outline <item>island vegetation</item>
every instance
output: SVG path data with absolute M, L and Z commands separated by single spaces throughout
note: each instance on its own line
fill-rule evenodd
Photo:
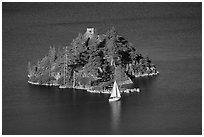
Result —
M 66 46 L 62 48 L 50 47 L 48 55 L 41 59 L 37 61 L 36 65 L 32 65 L 29 61 L 28 66 L 28 83 L 37 85 L 58 86 L 61 88 L 70 88 L 85 89 L 91 92 L 106 93 L 110 93 L 110 86 L 111 88 L 115 79 L 122 90 L 122 85 L 132 83 L 132 79 L 143 76 L 150 76 L 159 74 L 155 66 L 149 58 L 141 55 L 132 43 L 128 42 L 125 38 L 119 35 L 113 26 L 111 29 L 104 34 L 99 35 L 94 28 L 87 28 L 87 31 L 83 34 L 79 33 L 77 37 L 71 42 L 70 46 Z

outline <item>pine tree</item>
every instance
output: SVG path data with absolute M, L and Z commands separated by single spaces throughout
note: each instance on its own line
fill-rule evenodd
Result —
M 56 53 L 55 47 L 50 46 L 48 57 L 49 57 L 51 65 L 53 63 L 55 59 Z

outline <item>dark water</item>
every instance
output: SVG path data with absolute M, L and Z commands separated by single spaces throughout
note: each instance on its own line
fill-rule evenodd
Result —
M 105 3 L 9 3 L 3 3 L 3 45 L 2 49 L 3 55 L 2 61 L 3 65 L 2 108 L 2 128 L 3 134 L 202 134 L 202 88 L 201 84 L 202 80 L 202 61 L 202 18 L 201 13 L 202 7 L 201 3 Z M 80 90 L 64 90 L 53 87 L 45 87 L 35 86 L 27 84 L 27 61 L 34 63 L 48 53 L 48 46 L 53 45 L 61 47 L 69 43 L 77 36 L 79 32 L 84 32 L 88 26 L 96 27 L 100 33 L 105 33 L 106 30 L 113 26 L 117 29 L 118 33 L 134 44 L 143 55 L 148 55 L 160 72 L 160 76 L 149 78 L 141 78 L 135 80 L 135 84 L 129 86 L 139 86 L 143 92 L 139 93 L 123 94 L 121 102 L 108 103 L 109 95 L 93 94 Z

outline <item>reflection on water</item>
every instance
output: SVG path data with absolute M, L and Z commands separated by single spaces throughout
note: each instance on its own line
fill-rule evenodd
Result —
M 114 101 L 116 102 L 111 102 L 109 103 L 111 108 L 111 124 L 112 132 L 114 133 L 118 133 L 119 129 L 120 118 L 121 108 L 121 101 Z

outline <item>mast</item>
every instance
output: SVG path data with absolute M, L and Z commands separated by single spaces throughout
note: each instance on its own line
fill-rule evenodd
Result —
M 73 89 L 75 86 L 75 70 L 73 73 Z
M 116 84 L 116 97 L 121 97 L 119 89 L 117 83 Z
M 117 91 L 115 90 L 117 90 L 116 86 L 116 82 L 115 80 L 112 90 L 112 92 L 110 97 L 116 97 L 117 93 Z
M 112 90 L 111 96 L 109 97 L 117 97 L 117 88 L 118 90 L 116 80 L 114 75 L 114 81 L 115 79 L 114 84 Z M 115 66 L 113 67 L 116 68 L 114 61 L 111 55 L 111 66 Z M 115 70 L 116 72 L 116 69 Z
M 64 86 L 65 84 L 65 59 L 64 61 Z
M 118 97 L 117 94 L 118 90 L 117 92 L 117 87 L 115 87 L 116 94 L 115 92 L 116 96 L 114 97 Z

